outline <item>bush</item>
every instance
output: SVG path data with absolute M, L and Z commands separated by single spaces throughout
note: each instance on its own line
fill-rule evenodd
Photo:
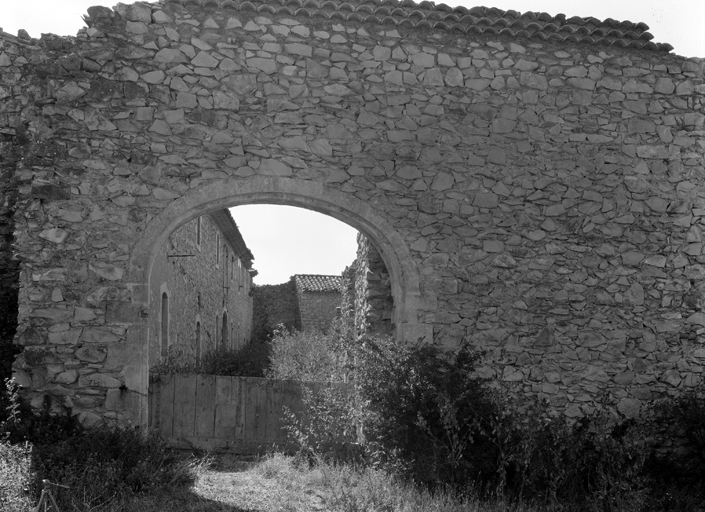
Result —
M 101 427 L 89 430 L 52 444 L 35 446 L 34 469 L 37 481 L 46 479 L 57 485 L 56 499 L 60 507 L 69 510 L 91 510 L 95 507 L 117 502 L 133 495 L 154 489 L 190 483 L 192 478 L 186 464 L 178 459 L 157 436 L 144 436 L 138 430 Z
M 191 482 L 193 477 L 189 463 L 180 459 L 156 435 L 144 436 L 139 430 L 102 427 L 83 429 L 74 417 L 67 414 L 52 414 L 48 398 L 41 411 L 34 411 L 20 399 L 15 383 L 8 381 L 4 400 L 7 405 L 4 417 L 0 423 L 3 440 L 0 444 L 0 474 L 5 482 L 13 482 L 14 494 L 5 489 L 0 481 L 0 505 L 5 505 L 4 500 L 21 510 L 24 502 L 38 500 L 42 480 L 47 479 L 53 484 L 54 494 L 61 510 L 87 511 L 99 506 L 117 503 L 135 494 L 156 488 L 165 488 Z
M 301 332 L 285 328 L 282 324 L 275 330 L 270 342 L 271 348 L 270 365 L 266 372 L 266 378 L 286 380 L 315 381 L 345 381 L 348 361 L 345 341 L 349 339 L 348 331 L 335 327 L 330 334 L 315 330 Z
M 4 392 L 0 394 L 0 436 L 10 443 L 50 444 L 79 433 L 82 429 L 78 422 L 64 410 L 62 414 L 52 413 L 50 398 L 46 396 L 41 410 L 33 410 L 19 395 L 19 387 L 12 379 L 6 379 Z
M 150 373 L 177 373 L 181 374 L 194 373 L 213 375 L 241 376 L 246 377 L 264 377 L 266 369 L 269 365 L 269 346 L 264 343 L 250 343 L 239 349 L 232 349 L 220 346 L 205 352 L 199 361 L 195 361 L 193 356 L 178 345 L 170 347 L 167 356 L 161 361 L 150 369 Z
M 284 412 L 288 437 L 298 449 L 298 454 L 311 462 L 322 454 L 326 458 L 330 455 L 339 462 L 352 462 L 360 458 L 362 454 L 358 452 L 360 437 L 359 426 L 361 422 L 357 415 L 362 408 L 355 404 L 356 395 L 351 393 L 351 389 L 333 385 L 325 387 L 316 392 L 311 384 L 304 384 L 302 400 L 306 413 L 297 415 L 285 407 Z
M 570 504 L 577 508 L 589 506 L 599 510 L 640 510 L 648 501 L 648 479 L 645 472 L 645 461 L 652 448 L 648 428 L 633 421 L 619 424 L 605 411 L 571 424 L 563 417 L 553 417 L 543 405 L 525 400 L 521 403 L 510 400 L 488 382 L 475 376 L 474 369 L 482 355 L 465 345 L 453 352 L 429 345 L 410 346 L 385 337 L 366 337 L 347 342 L 345 354 L 350 363 L 344 366 L 354 385 L 355 392 L 349 396 L 318 395 L 305 397 L 307 415 L 290 420 L 290 427 L 303 451 L 315 451 L 320 440 L 342 439 L 343 444 L 358 441 L 356 427 L 363 431 L 366 460 L 395 471 L 431 490 L 447 489 L 484 495 Z M 327 346 L 340 347 L 335 340 L 303 340 L 301 345 L 316 347 L 316 355 Z M 286 368 L 296 368 L 297 359 L 287 353 Z M 305 338 L 305 334 L 299 334 L 291 340 Z M 277 354 L 275 350 L 272 364 L 277 364 Z
M 498 414 L 494 392 L 480 379 L 473 376 L 474 366 L 480 355 L 465 346 L 455 352 L 445 352 L 435 346 L 423 345 L 410 346 L 396 342 L 388 337 L 366 337 L 356 348 L 354 373 L 361 404 L 370 403 L 368 414 L 363 415 L 363 430 L 379 461 L 407 466 L 409 476 L 416 481 L 432 487 L 439 484 L 457 486 L 475 478 L 487 483 L 495 473 L 500 455 L 498 447 L 489 436 L 494 417 Z

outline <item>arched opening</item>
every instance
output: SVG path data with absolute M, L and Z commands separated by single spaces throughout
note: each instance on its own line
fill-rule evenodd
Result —
M 326 187 L 323 183 L 267 176 L 257 176 L 242 180 L 223 180 L 191 191 L 173 202 L 151 221 L 132 252 L 128 274 L 133 294 L 132 301 L 144 310 L 149 310 L 151 290 L 150 278 L 155 257 L 171 233 L 180 226 L 204 214 L 234 206 L 250 204 L 275 204 L 297 206 L 328 215 L 346 223 L 365 235 L 375 245 L 390 274 L 391 290 L 395 305 L 393 323 L 395 327 L 394 335 L 399 339 L 415 341 L 421 338 L 431 341 L 432 327 L 420 321 L 420 312 L 429 309 L 420 290 L 418 270 L 403 235 L 397 231 L 389 221 L 370 204 L 351 195 Z M 146 394 L 148 382 L 149 356 L 148 338 L 149 323 L 145 318 L 127 327 L 127 343 L 143 354 L 139 368 L 131 369 L 128 387 Z M 135 420 L 146 426 L 147 402 L 142 400 L 140 411 L 135 411 Z M 214 341 L 228 329 L 220 326 L 220 318 L 216 318 Z M 206 239 L 201 239 L 202 246 L 210 242 Z

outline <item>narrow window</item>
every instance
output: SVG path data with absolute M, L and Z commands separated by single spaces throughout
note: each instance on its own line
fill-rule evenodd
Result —
M 169 321 L 169 311 L 168 296 L 166 292 L 162 293 L 161 310 L 161 354 L 164 358 L 168 353 Z
M 222 335 L 221 342 L 223 347 L 227 347 L 229 344 L 228 321 L 227 314 L 228 313 L 224 312 L 222 320 Z
M 196 362 L 200 362 L 201 356 L 201 323 L 197 321 L 196 326 L 196 337 L 195 346 Z
M 216 315 L 215 323 L 214 336 L 214 347 L 218 347 L 218 340 L 220 328 L 220 320 L 219 315 Z
M 218 233 L 216 236 L 216 266 L 218 266 L 220 262 L 220 237 Z
M 201 219 L 200 215 L 197 219 L 196 224 L 196 238 L 197 238 L 196 242 L 199 247 L 201 244 L 202 230 L 201 223 Z
M 202 299 L 201 292 L 198 292 L 197 295 L 197 306 L 200 310 L 202 307 Z

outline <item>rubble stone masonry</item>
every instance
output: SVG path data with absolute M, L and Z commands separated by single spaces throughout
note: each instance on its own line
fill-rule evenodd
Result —
M 702 377 L 705 349 L 703 226 L 705 219 L 705 90 L 702 60 L 688 60 L 625 38 L 601 47 L 567 22 L 607 34 L 613 29 L 588 20 L 563 20 L 575 34 L 565 38 L 560 20 L 488 14 L 496 29 L 476 17 L 412 2 L 272 2 L 169 2 L 89 8 L 87 25 L 75 38 L 50 36 L 39 40 L 0 36 L 0 132 L 9 140 L 24 137 L 23 154 L 10 168 L 19 189 L 14 213 L 15 248 L 20 266 L 17 342 L 25 348 L 15 363 L 15 374 L 35 403 L 47 393 L 90 424 L 106 419 L 145 425 L 149 333 L 150 275 L 153 260 L 173 229 L 212 210 L 256 201 L 304 206 L 348 222 L 371 240 L 389 269 L 396 336 L 412 340 L 420 337 L 451 348 L 467 339 L 489 353 L 480 371 L 519 395 L 542 397 L 569 417 L 581 416 L 603 400 L 625 416 L 636 415 L 643 401 L 695 385 Z M 502 29 L 500 21 L 523 23 L 526 29 Z M 538 25 L 546 37 L 529 37 Z M 458 22 L 436 21 L 452 15 Z
M 237 252 L 238 247 L 228 243 L 228 239 L 208 214 L 179 227 L 161 247 L 153 265 L 150 287 L 151 292 L 149 317 L 150 345 L 149 362 L 158 363 L 169 350 L 177 350 L 187 358 L 194 358 L 218 347 L 237 349 L 249 342 L 252 328 L 253 301 L 251 295 L 252 281 L 246 264 Z M 165 322 L 162 304 L 164 294 L 167 302 L 167 317 Z M 163 326 L 169 333 L 166 340 L 163 339 Z M 200 244 L 198 230 L 200 220 Z M 223 322 L 224 316 L 226 324 L 225 331 Z M 226 220 L 231 218 L 225 213 Z

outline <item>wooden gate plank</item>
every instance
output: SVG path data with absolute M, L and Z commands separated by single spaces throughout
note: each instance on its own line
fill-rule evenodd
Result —
M 216 394 L 215 409 L 214 432 L 214 437 L 230 440 L 235 437 L 235 427 L 237 410 L 233 403 L 233 393 L 232 384 L 233 378 L 228 376 L 216 376 Z
M 232 377 L 233 395 L 233 406 L 236 409 L 234 427 L 234 437 L 237 442 L 241 442 L 244 438 L 245 422 L 248 415 L 248 411 L 245 404 L 243 392 L 244 385 L 243 383 L 248 379 L 240 377 Z
M 244 426 L 243 439 L 250 443 L 261 438 L 261 433 L 262 402 L 261 398 L 263 394 L 260 384 L 259 379 L 242 379 L 240 384 L 244 384 L 243 389 L 243 408 L 246 412 L 244 420 Z
M 273 380 L 269 382 L 270 407 L 267 425 L 267 434 L 269 442 L 279 444 L 282 440 L 280 429 L 280 418 L 283 412 L 282 407 L 284 396 L 283 397 L 284 390 L 283 381 Z
M 216 376 L 210 375 L 198 375 L 196 382 L 196 401 L 195 436 L 200 437 L 213 437 L 215 430 Z
M 159 410 L 158 431 L 161 435 L 167 438 L 173 436 L 174 401 L 174 386 L 175 374 L 163 374 L 159 376 L 161 389 L 158 408 Z
M 191 374 L 187 375 L 177 375 L 175 380 L 174 391 L 174 421 L 173 436 L 193 436 L 195 429 L 195 418 L 196 410 L 195 406 L 196 392 L 196 375 Z

